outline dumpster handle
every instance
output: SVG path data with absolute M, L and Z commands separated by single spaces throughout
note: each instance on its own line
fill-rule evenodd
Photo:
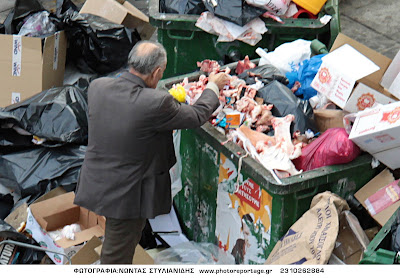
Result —
M 50 250 L 46 248 L 41 247 L 30 244 L 23 243 L 11 240 L 4 240 L 0 242 L 0 246 L 4 244 L 11 244 L 26 248 L 28 248 L 40 251 L 53 253 L 61 255 L 67 258 L 68 261 L 70 265 L 72 264 L 71 261 L 70 257 L 63 253 L 55 251 Z
M 172 39 L 183 40 L 191 40 L 195 37 L 194 36 L 195 31 L 192 31 L 190 36 L 183 36 L 175 35 L 171 34 L 171 30 L 168 29 L 167 32 L 168 37 Z

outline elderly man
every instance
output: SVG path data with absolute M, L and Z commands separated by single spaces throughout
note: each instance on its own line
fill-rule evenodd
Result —
M 167 62 L 166 52 L 161 44 L 148 41 L 141 41 L 134 46 L 130 53 L 128 62 L 130 69 L 118 78 L 98 78 L 91 83 L 88 92 L 89 114 L 89 141 L 76 192 L 75 204 L 79 205 L 106 217 L 105 238 L 101 255 L 101 264 L 131 264 L 136 246 L 140 240 L 146 219 L 169 213 L 171 206 L 171 186 L 169 170 L 176 162 L 172 137 L 172 130 L 176 129 L 197 128 L 205 123 L 219 104 L 218 95 L 220 89 L 228 82 L 228 76 L 222 73 L 209 76 L 209 83 L 196 103 L 191 106 L 179 103 L 166 91 L 155 89 L 164 72 Z

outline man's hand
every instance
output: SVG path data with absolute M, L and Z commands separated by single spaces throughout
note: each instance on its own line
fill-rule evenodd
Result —
M 227 85 L 230 78 L 227 73 L 220 73 L 216 74 L 214 73 L 210 73 L 208 80 L 209 82 L 213 82 L 218 86 L 219 90 L 223 89 L 224 86 Z

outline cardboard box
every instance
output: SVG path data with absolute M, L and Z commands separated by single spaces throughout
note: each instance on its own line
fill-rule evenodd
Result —
M 392 94 L 398 98 L 400 98 L 400 50 L 396 55 L 395 57 L 383 76 L 380 84 Z
M 349 138 L 361 148 L 371 154 L 375 154 L 384 151 L 395 148 L 400 147 L 400 102 L 395 102 L 390 104 L 384 105 L 361 112 L 357 117 L 352 128 Z
M 374 157 L 382 163 L 388 167 L 393 170 L 400 168 L 400 147 L 396 147 L 398 148 L 395 148 L 373 154 Z
M 105 217 L 96 215 L 96 214 L 84 208 L 73 204 L 73 201 L 75 196 L 74 192 L 70 192 L 39 202 L 32 204 L 28 210 L 28 219 L 26 229 L 39 244 L 43 247 L 66 254 L 71 258 L 83 246 L 84 242 L 89 241 L 93 236 L 100 237 L 104 235 L 105 225 Z M 70 240 L 63 238 L 54 242 L 47 232 L 61 229 L 65 226 L 74 223 L 80 224 L 82 231 L 75 234 L 75 240 Z M 47 255 L 52 259 L 55 264 L 63 264 L 68 260 L 63 256 L 48 252 Z
M 358 191 L 354 195 L 357 200 L 367 209 L 366 200 L 382 188 L 386 186 L 394 181 L 394 177 L 388 169 L 385 169 L 378 175 L 364 186 Z M 396 202 L 382 211 L 372 216 L 382 227 L 400 206 L 400 202 Z
M 337 50 L 343 46 L 347 45 L 354 49 L 367 58 L 379 68 L 377 71 L 362 77 L 356 79 L 352 78 L 352 72 L 348 73 L 344 73 L 345 69 L 338 66 L 328 66 L 322 65 L 313 82 L 312 87 L 324 94 L 329 95 L 328 98 L 330 99 L 341 108 L 350 112 L 356 112 L 361 110 L 355 111 L 356 107 L 355 102 L 359 97 L 356 96 L 352 97 L 353 89 L 356 84 L 362 84 L 369 89 L 361 88 L 364 90 L 369 90 L 369 93 L 372 94 L 376 101 L 380 100 L 384 100 L 383 96 L 396 100 L 396 98 L 381 86 L 380 82 L 385 72 L 391 63 L 391 59 L 342 34 L 339 34 L 336 39 L 330 51 L 331 52 Z M 324 82 L 316 82 L 320 75 L 321 75 Z M 368 63 L 362 59 L 358 59 L 360 63 Z M 331 90 L 334 86 L 333 92 L 328 92 L 329 87 Z M 364 100 L 364 105 L 366 104 L 365 101 L 369 100 Z M 370 107 L 374 104 L 369 101 L 371 103 Z
M 344 127 L 343 120 L 344 116 L 344 112 L 342 110 L 326 109 L 316 109 L 318 110 L 314 110 L 314 116 L 315 122 L 319 131 L 323 132 L 330 128 L 342 128 Z
M 42 91 L 55 86 L 62 86 L 64 77 L 66 54 L 67 41 L 64 32 L 62 31 L 44 39 L 33 37 L 23 37 L 15 35 L 0 35 L 0 83 L 2 87 L 0 94 L 0 107 L 4 107 L 28 98 Z
M 146 40 L 150 39 L 156 29 L 149 23 L 149 18 L 137 8 L 127 1 L 119 0 L 87 0 L 81 9 L 79 13 L 87 13 L 103 17 L 114 23 L 121 24 L 127 27 L 132 29 L 136 28 L 140 35 L 142 40 Z

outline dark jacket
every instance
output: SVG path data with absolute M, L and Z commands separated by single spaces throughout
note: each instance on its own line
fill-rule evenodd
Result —
M 172 130 L 177 129 L 197 128 L 205 123 L 219 104 L 218 98 L 212 90 L 206 88 L 196 103 L 192 106 L 179 103 L 166 91 L 147 88 L 143 80 L 127 71 L 117 79 L 107 78 L 100 78 L 93 81 L 90 85 L 88 92 L 89 116 L 89 137 L 88 146 L 76 191 L 75 204 L 79 205 L 95 212 L 100 215 L 120 219 L 145 218 L 152 218 L 161 214 L 169 213 L 171 206 L 171 184 L 169 170 L 176 162 L 172 136 Z

